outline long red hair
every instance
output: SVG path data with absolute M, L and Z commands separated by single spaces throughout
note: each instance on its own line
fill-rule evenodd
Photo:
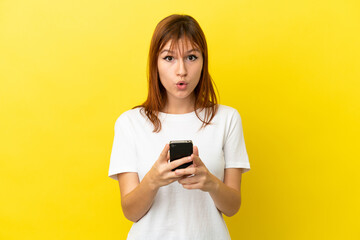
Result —
M 165 107 L 167 99 L 166 89 L 163 86 L 160 81 L 158 71 L 158 59 L 159 53 L 169 40 L 172 40 L 170 48 L 171 52 L 176 47 L 178 47 L 179 39 L 188 39 L 192 46 L 197 48 L 201 51 L 203 58 L 203 64 L 202 71 L 199 82 L 195 89 L 194 88 L 195 100 L 194 107 L 196 115 L 203 123 L 202 127 L 206 127 L 211 122 L 217 111 L 217 98 L 214 89 L 214 83 L 208 71 L 208 51 L 205 36 L 198 22 L 192 17 L 188 15 L 182 15 L 174 14 L 165 18 L 158 23 L 153 34 L 149 50 L 147 76 L 148 78 L 148 96 L 146 101 L 141 105 L 135 107 L 142 107 L 141 111 L 144 111 L 149 120 L 154 124 L 154 132 L 159 132 L 161 129 L 161 123 L 158 117 L 158 113 Z M 205 110 L 204 119 L 201 119 L 198 114 L 198 110 Z

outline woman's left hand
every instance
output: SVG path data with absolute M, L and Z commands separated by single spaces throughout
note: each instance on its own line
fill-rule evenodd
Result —
M 178 182 L 183 185 L 184 189 L 199 189 L 206 192 L 210 192 L 215 190 L 218 188 L 220 180 L 215 176 L 211 174 L 199 157 L 198 149 L 195 145 L 193 149 L 193 153 L 191 156 L 193 163 L 192 165 L 184 169 L 177 169 L 175 172 L 176 175 L 183 176 Z

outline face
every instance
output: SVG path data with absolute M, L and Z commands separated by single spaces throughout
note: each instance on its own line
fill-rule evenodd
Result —
M 167 92 L 168 101 L 175 100 L 188 100 L 195 96 L 193 92 L 200 79 L 203 63 L 203 58 L 200 49 L 196 48 L 195 49 L 191 46 L 190 42 L 184 43 L 184 39 L 179 39 L 179 47 L 174 49 L 174 52 L 170 51 L 171 40 L 165 44 L 165 46 L 160 51 L 158 59 L 158 71 L 160 80 Z

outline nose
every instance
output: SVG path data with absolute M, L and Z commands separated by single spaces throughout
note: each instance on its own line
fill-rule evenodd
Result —
M 181 77 L 185 77 L 187 75 L 187 71 L 184 60 L 182 59 L 180 59 L 177 64 L 177 76 Z

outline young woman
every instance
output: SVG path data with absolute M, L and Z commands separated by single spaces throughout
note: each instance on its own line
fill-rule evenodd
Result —
M 215 240 L 231 239 L 222 215 L 232 216 L 239 210 L 241 202 L 240 188 L 242 173 L 248 171 L 250 167 L 245 145 L 240 115 L 236 110 L 230 107 L 218 104 L 211 78 L 208 71 L 208 51 L 204 34 L 196 20 L 189 15 L 171 15 L 159 22 L 152 37 L 148 62 L 148 76 L 149 88 L 147 100 L 143 104 L 123 113 L 115 122 L 115 133 L 109 168 L 109 176 L 119 182 L 122 209 L 125 217 L 134 223 L 128 235 L 128 239 L 178 239 Z M 169 162 L 169 144 L 170 140 L 191 140 L 194 144 L 193 155 Z M 173 171 L 171 170 L 187 162 L 194 162 L 189 167 Z

